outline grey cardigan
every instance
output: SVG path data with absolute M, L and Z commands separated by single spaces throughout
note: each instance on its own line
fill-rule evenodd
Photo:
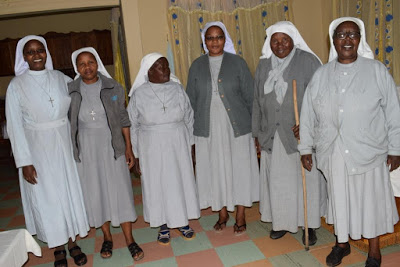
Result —
M 260 59 L 255 76 L 255 87 L 253 108 L 252 121 L 252 129 L 253 137 L 257 137 L 262 149 L 268 153 L 272 153 L 274 135 L 277 130 L 287 154 L 291 154 L 297 152 L 297 140 L 294 136 L 293 132 L 291 128 L 295 125 L 295 120 L 293 98 L 293 90 L 292 81 L 296 79 L 297 85 L 297 98 L 299 113 L 300 114 L 304 93 L 306 88 L 314 73 L 321 64 L 315 56 L 303 50 L 297 49 L 289 65 L 284 72 L 283 78 L 288 84 L 287 92 L 281 105 L 277 102 L 275 91 L 273 91 L 268 94 L 264 95 L 264 84 L 272 67 L 271 62 L 271 58 L 267 59 Z
M 125 93 L 123 87 L 114 80 L 106 77 L 100 73 L 97 73 L 102 82 L 102 87 L 100 93 L 100 97 L 106 113 L 109 128 L 110 128 L 112 139 L 112 146 L 114 150 L 114 157 L 115 159 L 125 154 L 126 145 L 122 133 L 122 128 L 129 127 L 131 125 L 128 114 L 125 108 Z M 79 142 L 79 131 L 78 118 L 82 97 L 80 88 L 81 76 L 78 79 L 73 81 L 68 84 L 68 89 L 71 99 L 70 109 L 68 114 L 71 125 L 71 136 L 72 140 L 74 157 L 77 162 L 80 162 L 79 155 L 79 151 L 80 147 Z
M 223 58 L 218 78 L 218 84 L 219 94 L 225 107 L 233 129 L 235 137 L 241 136 L 251 132 L 251 115 L 253 99 L 253 79 L 246 63 L 242 58 L 236 55 L 225 52 Z M 209 62 L 208 55 L 203 55 L 196 59 L 192 64 L 189 70 L 188 82 L 186 91 L 189 97 L 194 113 L 194 136 L 208 137 L 210 133 L 210 109 L 212 93 L 211 75 L 209 68 Z

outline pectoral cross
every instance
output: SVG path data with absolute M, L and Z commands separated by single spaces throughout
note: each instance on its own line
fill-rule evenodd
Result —
M 95 117 L 94 117 L 96 114 L 93 109 L 90 114 L 91 116 L 92 114 L 92 119 L 95 120 Z
M 165 107 L 164 103 L 162 108 L 164 111 L 165 114 L 165 109 L 166 111 L 167 107 Z
M 50 96 L 48 101 L 51 102 L 52 107 L 54 107 L 53 103 L 54 101 L 55 100 L 50 97 L 52 96 Z

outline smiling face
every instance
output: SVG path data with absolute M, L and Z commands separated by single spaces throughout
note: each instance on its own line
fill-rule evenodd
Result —
M 347 64 L 354 62 L 357 58 L 357 52 L 360 41 L 360 30 L 357 24 L 351 21 L 345 21 L 338 25 L 338 26 L 334 32 L 333 37 L 333 43 L 337 52 L 338 56 L 338 60 L 340 63 Z M 343 38 L 344 35 L 344 40 Z
M 169 81 L 170 79 L 170 71 L 169 64 L 166 58 L 165 57 L 161 57 L 154 63 L 148 71 L 148 77 L 150 82 L 155 83 L 164 83 Z
M 91 84 L 97 82 L 98 78 L 98 65 L 94 55 L 88 52 L 83 52 L 78 55 L 78 56 L 76 60 L 77 70 L 81 77 L 82 77 L 82 81 L 86 83 L 87 84 Z
M 23 51 L 24 60 L 28 63 L 29 67 L 30 70 L 37 71 L 44 70 L 47 58 L 46 50 L 44 46 L 40 41 L 36 40 L 31 40 L 25 44 Z
M 290 36 L 284 33 L 279 32 L 275 32 L 271 37 L 270 45 L 271 49 L 275 56 L 279 57 L 280 58 L 284 58 L 288 56 L 292 50 L 294 46 L 293 41 Z
M 205 42 L 206 46 L 209 51 L 209 56 L 218 56 L 223 54 L 224 50 L 225 40 L 225 36 L 223 31 L 220 27 L 216 26 L 211 26 L 213 27 L 208 28 L 205 34 Z

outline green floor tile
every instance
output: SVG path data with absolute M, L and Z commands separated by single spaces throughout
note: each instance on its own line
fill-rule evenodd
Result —
M 381 249 L 381 254 L 384 255 L 385 255 L 396 252 L 400 252 L 400 244 L 395 244 L 397 245 L 392 245 L 388 247 Z
M 135 266 L 142 267 L 176 267 L 178 266 L 174 256 L 173 258 L 168 258 L 156 261 L 140 264 L 140 262 L 136 263 Z
M 264 255 L 260 251 L 255 244 L 251 241 L 242 242 L 229 245 L 215 248 L 216 251 L 224 265 L 225 266 L 232 266 L 255 261 L 265 259 Z
M 320 227 L 320 228 L 316 230 L 317 238 L 317 243 L 313 246 L 317 246 L 326 244 L 334 242 L 336 240 L 334 235 L 324 228 L 322 227 Z M 301 228 L 299 228 L 297 233 L 291 235 L 300 243 L 303 246 L 302 238 L 303 232 Z
M 4 200 L 0 201 L 0 208 L 5 208 L 16 207 L 20 207 L 22 204 L 21 199 L 10 199 L 8 200 Z
M 53 267 L 54 265 L 54 264 L 52 261 L 51 263 L 36 265 L 34 266 L 36 267 Z
M 365 267 L 365 262 L 360 262 L 358 263 L 357 263 L 349 265 L 345 265 L 345 267 Z
M 37 235 L 34 235 L 33 237 L 39 245 L 41 247 L 47 247 L 47 243 L 43 242 L 37 238 Z
M 80 246 L 82 251 L 87 255 L 92 254 L 94 253 L 95 245 L 95 238 L 85 238 L 78 241 L 77 242 L 78 246 Z
M 159 229 L 160 228 L 155 228 L 145 227 L 147 228 L 135 229 L 133 231 L 133 236 L 135 240 L 138 244 L 148 243 L 149 242 L 153 242 L 157 240 L 157 236 Z
M 141 187 L 135 187 L 137 186 L 133 187 L 133 193 L 136 197 L 136 195 L 141 195 L 142 194 L 142 190 Z
M 218 213 L 213 214 L 208 216 L 202 216 L 199 220 L 199 222 L 204 230 L 206 231 L 213 230 L 213 228 L 219 217 Z M 231 215 L 227 223 L 227 226 L 232 226 L 235 224 L 235 220 Z
M 268 223 L 264 223 L 260 221 L 253 221 L 255 222 L 248 223 L 247 226 L 246 232 L 248 236 L 252 239 L 254 239 L 260 237 L 269 236 L 272 225 Z
M 302 251 L 297 251 L 286 254 L 294 263 L 298 264 L 298 266 L 303 266 L 307 267 L 309 266 L 313 266 L 317 267 L 318 266 L 322 266 L 318 260 L 311 254 L 308 252 L 304 250 L 300 250 Z
M 208 239 L 208 238 L 204 232 L 199 232 L 201 233 L 196 233 L 196 237 L 192 240 L 186 240 L 181 237 L 171 239 L 171 246 L 173 250 L 175 256 L 178 256 L 205 250 L 212 248 L 212 245 Z
M 103 267 L 118 266 L 132 266 L 133 264 L 133 259 L 127 247 L 123 247 L 125 248 L 115 249 L 114 248 L 113 253 L 111 258 L 105 259 L 101 258 L 100 253 L 97 253 L 93 255 L 93 266 L 100 267 L 105 266 Z
M 135 209 L 137 216 L 143 216 L 143 204 L 135 204 Z

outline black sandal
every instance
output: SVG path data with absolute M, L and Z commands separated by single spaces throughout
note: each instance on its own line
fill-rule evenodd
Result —
M 128 248 L 134 261 L 138 261 L 142 259 L 144 256 L 143 250 L 142 250 L 136 242 L 134 242 L 129 245 L 128 244 Z M 136 255 L 136 259 L 135 257 Z
M 234 232 L 236 236 L 237 234 L 237 236 L 245 233 L 245 232 L 247 228 L 246 223 L 242 225 L 239 226 L 237 223 L 235 223 L 233 229 L 234 227 Z
M 112 255 L 113 242 L 111 241 L 106 241 L 106 240 L 102 243 L 102 247 L 100 253 L 102 258 L 105 259 L 110 258 Z M 103 256 L 104 252 L 105 253 L 110 255 L 104 256 Z
M 229 219 L 229 218 L 225 220 L 226 221 L 220 222 L 219 220 L 215 223 L 214 227 L 213 227 L 216 232 L 221 232 L 225 227 L 226 229 L 226 225 Z
M 82 252 L 80 247 L 78 246 L 72 247 L 74 248 L 69 249 L 70 256 L 74 259 L 74 263 L 78 266 L 81 266 L 86 264 L 87 262 L 87 258 L 86 254 Z M 79 250 L 81 253 L 78 254 L 73 256 L 74 255 L 72 255 L 75 250 Z
M 64 255 L 64 258 L 59 260 L 55 260 L 54 265 L 56 267 L 66 267 L 68 266 L 66 258 L 66 250 L 64 249 L 62 250 L 55 250 L 54 253 L 55 258 L 59 255 Z

